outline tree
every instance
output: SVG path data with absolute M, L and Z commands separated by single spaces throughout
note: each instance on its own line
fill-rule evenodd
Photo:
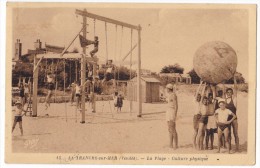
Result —
M 245 82 L 245 80 L 241 73 L 237 72 L 235 74 L 237 83 L 240 84 L 246 83 Z M 225 83 L 230 84 L 234 84 L 234 77 L 232 77 L 232 78 L 226 81 Z
M 191 79 L 191 83 L 198 84 L 200 83 L 200 78 L 197 74 L 194 69 L 191 70 L 187 73 L 190 75 Z
M 192 83 L 199 84 L 200 82 L 200 78 L 197 74 L 193 68 L 192 70 L 187 73 L 191 76 L 191 79 Z M 245 83 L 245 80 L 241 73 L 237 72 L 235 74 L 237 81 L 238 85 L 239 84 Z M 232 76 L 232 78 L 224 82 L 227 84 L 234 84 L 234 79 Z
M 177 63 L 173 65 L 164 66 L 161 71 L 161 73 L 176 73 L 183 74 L 184 70 L 184 68 L 182 67 Z

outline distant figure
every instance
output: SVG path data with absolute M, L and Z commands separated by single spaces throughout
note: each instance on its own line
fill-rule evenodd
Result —
M 119 109 L 120 113 L 121 111 L 121 109 L 123 105 L 123 99 L 120 93 L 117 98 L 117 106 L 116 104 L 117 108 L 117 113 Z
M 21 136 L 23 136 L 23 132 L 22 121 L 22 117 L 26 112 L 23 108 L 22 103 L 19 101 L 18 100 L 15 104 L 16 106 L 14 110 L 15 113 L 14 120 L 12 128 L 12 132 L 13 132 L 15 128 L 17 123 L 19 123 L 19 127 L 21 132 Z M 25 112 L 23 115 L 22 112 Z
M 113 96 L 114 105 L 114 109 L 117 108 L 117 104 L 118 92 L 116 91 Z
M 71 99 L 70 100 L 72 106 L 75 98 L 76 90 L 76 81 L 74 84 L 74 81 L 71 85 Z
M 27 103 L 29 96 L 29 88 L 27 83 L 25 83 L 24 86 L 24 104 Z
M 91 44 L 94 44 L 94 49 L 91 51 L 90 52 L 91 57 L 93 57 L 95 53 L 99 52 L 98 51 L 99 41 L 98 40 L 98 36 L 95 36 L 94 41 L 91 42 Z
M 81 109 L 81 99 L 82 89 L 79 83 L 80 82 L 77 82 L 75 88 L 76 101 L 76 105 L 77 109 Z
M 47 74 L 47 88 L 48 90 L 47 95 L 45 100 L 45 104 L 46 110 L 50 105 L 50 99 L 52 95 L 52 92 L 55 88 L 55 79 L 54 81 L 55 75 L 50 72 Z M 46 115 L 48 115 L 47 113 Z
M 23 107 L 25 100 L 24 99 L 25 95 L 24 90 L 24 86 L 22 82 L 19 87 L 19 95 L 20 101 Z
M 176 129 L 176 120 L 178 108 L 178 104 L 177 97 L 174 91 L 174 86 L 171 84 L 167 84 L 166 88 L 167 90 L 167 102 L 166 119 L 168 125 L 169 137 L 169 147 L 175 149 L 179 148 L 178 147 L 178 135 Z M 174 145 L 173 147 L 173 143 L 174 141 Z
M 218 128 L 218 154 L 220 151 L 221 143 L 222 139 L 222 135 L 224 132 L 225 142 L 225 143 L 228 148 L 228 152 L 230 153 L 229 135 L 230 129 L 230 124 L 236 119 L 236 115 L 230 111 L 230 110 L 226 108 L 226 105 L 225 100 L 219 100 L 219 104 L 220 108 L 216 110 L 215 115 L 216 120 Z M 229 121 L 228 119 L 231 114 L 232 117 Z

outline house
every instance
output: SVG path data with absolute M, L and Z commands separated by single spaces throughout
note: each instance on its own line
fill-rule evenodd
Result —
M 181 74 L 181 82 L 187 84 L 191 84 L 191 76 L 188 74 Z
M 142 102 L 146 103 L 159 102 L 160 100 L 160 93 L 159 91 L 160 81 L 155 78 L 151 77 L 146 77 L 142 76 L 141 79 L 141 88 Z M 137 77 L 136 77 L 131 80 L 127 82 L 127 99 L 131 101 L 137 101 Z
M 185 74 L 173 73 L 161 73 L 158 75 L 162 78 L 163 77 L 167 78 L 171 78 L 175 83 L 180 83 L 191 84 L 191 78 L 189 74 Z

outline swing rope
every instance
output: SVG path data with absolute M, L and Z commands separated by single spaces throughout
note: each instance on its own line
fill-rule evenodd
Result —
M 133 35 L 133 31 L 131 28 L 131 41 L 130 48 L 131 46 L 130 55 L 130 79 L 129 80 L 133 79 L 132 78 L 132 45 L 133 37 L 132 39 Z M 130 116 L 132 112 L 132 102 L 130 99 Z M 131 85 L 132 85 L 132 84 L 130 81 Z
M 117 25 L 115 25 L 115 45 L 114 49 L 115 47 L 114 54 L 114 59 L 116 63 L 116 59 L 117 47 Z M 114 83 L 115 87 L 114 85 L 116 91 L 117 89 L 118 84 L 116 84 L 116 71 L 114 68 L 114 80 L 115 82 Z
M 121 33 L 120 46 L 119 60 L 119 64 L 118 73 L 118 83 L 119 81 L 119 76 L 121 64 L 120 62 L 120 58 L 122 53 L 122 49 L 123 37 L 124 33 L 123 35 L 123 27 L 122 25 Z
M 63 93 L 65 102 L 65 109 L 66 123 L 67 121 L 67 107 L 65 93 L 65 89 L 66 85 L 65 80 L 66 76 L 65 78 L 66 70 L 66 61 L 64 58 L 64 77 L 63 75 L 64 79 L 64 89 Z
M 107 36 L 107 23 L 105 21 L 105 31 L 106 45 L 106 64 L 108 60 L 108 49 Z

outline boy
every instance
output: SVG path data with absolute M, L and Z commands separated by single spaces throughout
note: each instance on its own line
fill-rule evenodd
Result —
M 179 148 L 178 147 L 178 135 L 176 129 L 176 120 L 178 108 L 178 103 L 176 94 L 174 92 L 174 87 L 172 84 L 168 84 L 166 85 L 167 93 L 167 102 L 166 119 L 168 125 L 169 137 L 169 147 L 175 149 Z M 173 147 L 173 143 L 174 141 L 174 145 Z
M 228 152 L 230 153 L 229 135 L 230 128 L 229 130 L 230 124 L 231 122 L 236 119 L 236 115 L 230 111 L 230 110 L 226 108 L 226 105 L 225 100 L 219 100 L 219 106 L 220 108 L 216 110 L 215 115 L 216 120 L 218 128 L 218 153 L 220 153 L 220 150 L 222 138 L 222 134 L 224 133 L 225 140 L 225 144 L 226 144 L 228 148 Z M 229 121 L 228 119 L 229 115 L 232 115 L 232 117 Z
M 82 93 L 81 87 L 79 83 L 80 82 L 77 82 L 75 88 L 76 102 L 77 109 L 81 109 L 81 91 Z
M 21 132 L 21 136 L 23 136 L 22 120 L 22 116 L 26 114 L 26 111 L 27 110 L 24 110 L 21 102 L 19 101 L 18 100 L 15 104 L 16 106 L 14 112 L 15 110 L 14 122 L 12 128 L 12 132 L 13 132 L 18 121 L 19 125 L 19 127 Z M 22 115 L 23 110 L 25 113 L 23 114 Z
M 71 85 L 71 100 L 70 98 L 71 106 L 72 106 L 74 101 L 76 89 L 76 84 L 73 82 Z
M 54 73 L 53 75 L 50 71 L 47 75 L 47 88 L 48 90 L 47 95 L 45 101 L 45 106 L 47 110 L 48 106 L 50 106 L 50 99 L 52 94 L 52 90 L 56 89 L 55 88 L 54 83 Z M 48 115 L 47 113 L 46 115 Z
M 198 133 L 199 121 L 201 116 L 200 109 L 201 94 L 199 94 L 200 88 L 202 83 L 201 83 L 198 88 L 196 92 L 195 97 L 194 103 L 195 103 L 194 107 L 195 107 L 193 119 L 193 126 L 194 130 L 193 137 L 193 147 L 195 148 L 197 147 L 196 140 Z
M 98 36 L 95 36 L 94 39 L 94 41 L 90 43 L 93 44 L 94 44 L 94 48 L 90 53 L 91 57 L 93 57 L 95 53 L 99 52 L 98 51 L 99 41 L 98 40 Z
M 199 120 L 198 133 L 196 141 L 197 147 L 197 149 L 202 150 L 203 150 L 203 141 L 205 136 L 205 132 L 208 121 L 208 99 L 205 95 L 202 100 L 202 105 L 200 106 L 200 110 L 201 116 Z
M 123 99 L 120 93 L 117 98 L 117 111 L 118 113 L 118 109 L 121 113 L 121 109 L 123 105 Z
M 227 88 L 226 91 L 226 108 L 230 110 L 232 113 L 236 115 L 237 108 L 236 107 L 236 97 L 234 96 L 233 89 L 229 88 Z M 230 147 L 231 149 L 231 129 L 232 127 L 234 138 L 235 138 L 236 150 L 237 151 L 239 151 L 239 145 L 238 128 L 238 122 L 237 118 L 232 121 L 234 122 L 231 122 L 231 125 L 229 135 Z
M 215 131 L 216 133 L 217 128 L 215 119 L 214 115 L 215 111 L 215 107 L 216 99 L 215 101 L 216 93 L 215 95 L 216 91 L 215 93 L 215 87 L 211 87 L 213 93 L 209 93 L 208 98 L 208 122 L 206 130 L 206 149 L 212 150 L 213 149 L 214 135 Z M 208 149 L 209 139 L 211 143 L 209 148 Z

